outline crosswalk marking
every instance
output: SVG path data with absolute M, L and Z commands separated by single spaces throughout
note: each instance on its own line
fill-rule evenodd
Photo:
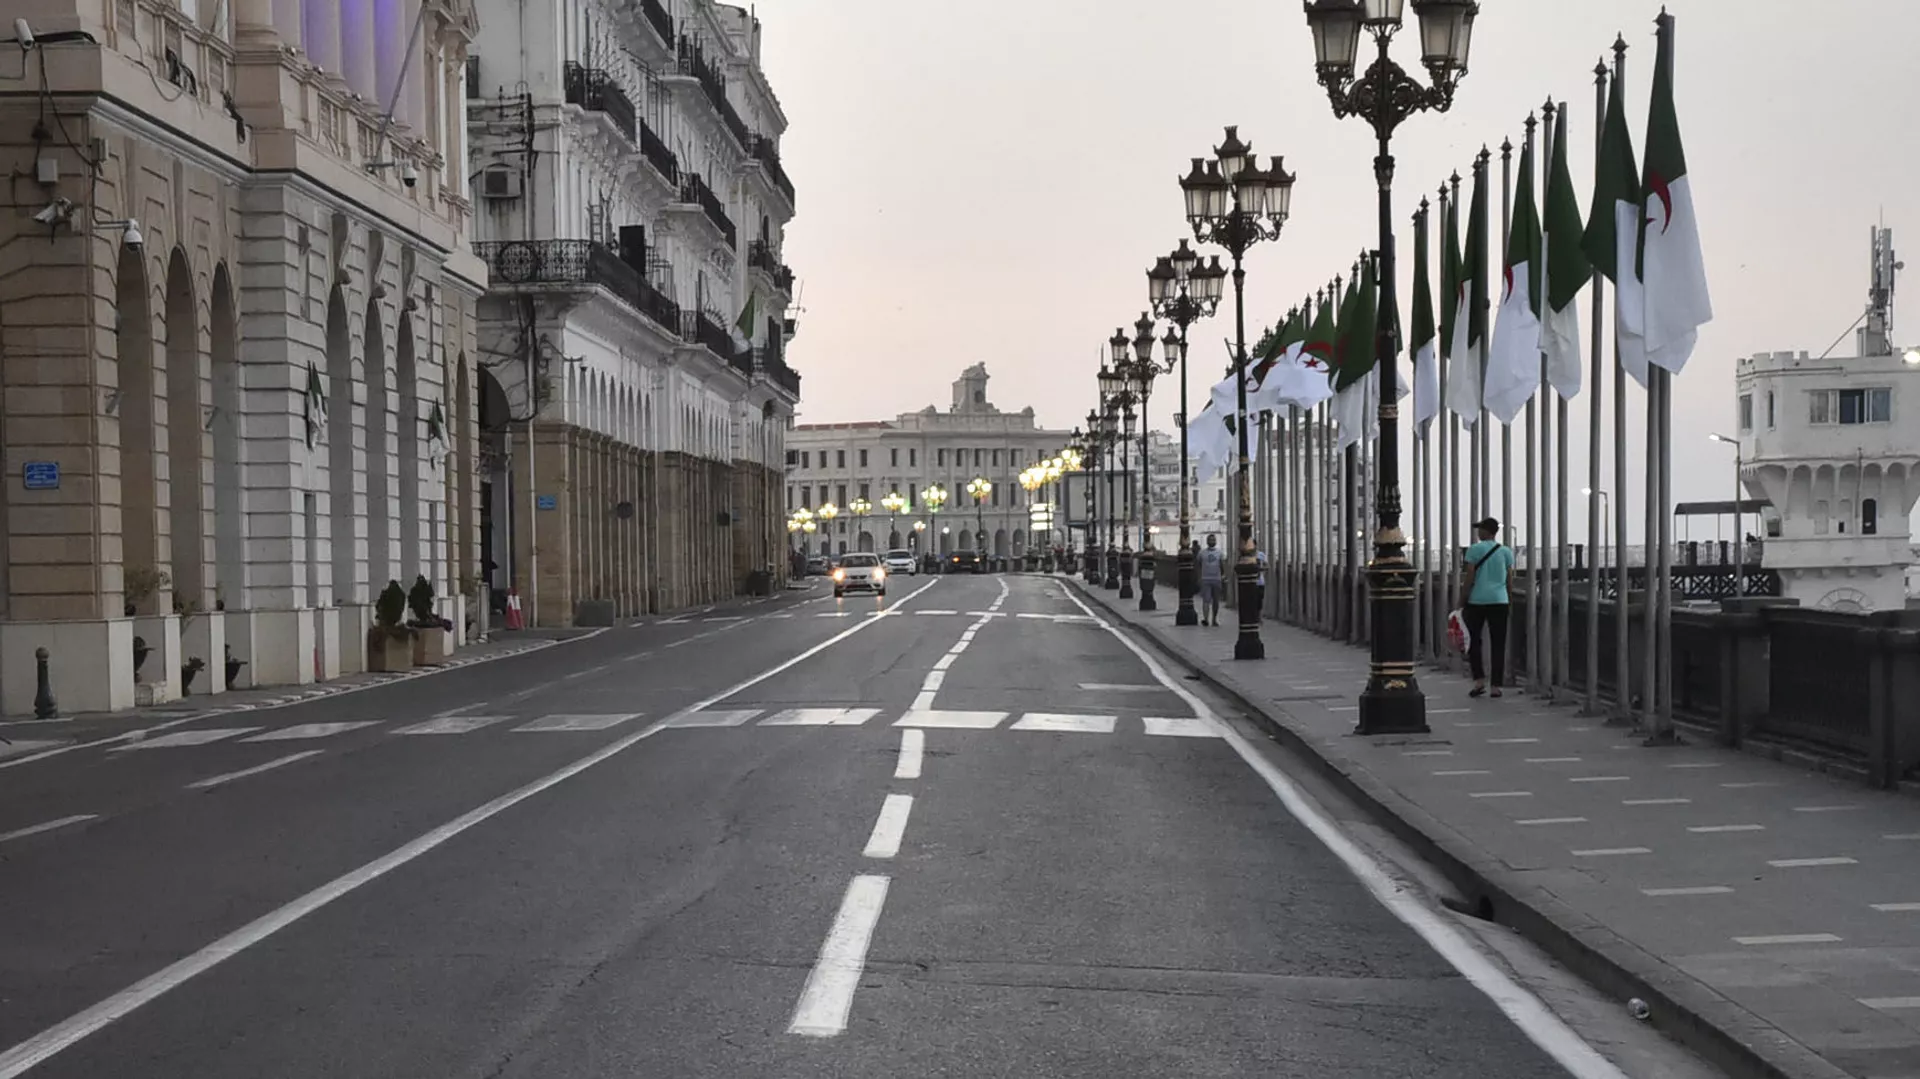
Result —
M 1180 718 L 1146 717 L 1143 721 L 1146 734 L 1153 736 L 1201 738 L 1220 738 L 1220 732 L 1208 720 L 1196 718 Z
M 874 708 L 797 708 L 783 710 L 761 722 L 760 726 L 860 726 L 878 714 L 879 710 Z
M 931 709 L 910 709 L 893 725 L 897 727 L 915 727 L 986 730 L 995 728 L 1009 713 L 996 711 L 962 711 Z
M 720 710 L 696 712 L 674 718 L 665 725 L 670 728 L 696 728 L 737 727 L 743 725 L 763 712 L 759 709 L 743 709 L 741 710 Z
M 401 728 L 392 733 L 401 735 L 450 735 L 465 734 L 510 719 L 505 716 L 470 716 L 442 716 L 424 722 Z
M 114 751 L 183 747 L 201 745 L 259 731 L 259 727 L 242 727 L 179 731 L 143 740 L 131 742 L 115 747 Z
M 1059 732 L 1112 733 L 1117 723 L 1117 716 L 1044 713 L 1028 713 L 1009 728 L 1013 730 L 1027 730 Z
M 326 737 L 373 725 L 377 721 L 357 721 L 353 722 L 326 722 L 302 724 L 273 730 L 241 740 L 250 743 L 312 739 Z
M 559 714 L 546 716 L 512 729 L 516 732 L 590 731 L 604 730 L 638 717 L 641 713 L 617 713 L 613 714 Z

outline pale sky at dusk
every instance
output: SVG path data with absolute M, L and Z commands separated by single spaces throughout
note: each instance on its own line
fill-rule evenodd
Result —
M 1376 242 L 1371 133 L 1360 119 L 1336 120 L 1313 76 L 1311 40 L 1298 1 L 1247 0 L 984 0 L 961 7 L 916 0 L 763 0 L 765 65 L 792 123 L 782 151 L 801 196 L 785 253 L 805 287 L 792 360 L 805 377 L 801 423 L 877 419 L 948 400 L 948 384 L 967 363 L 986 362 L 1002 409 L 1034 405 L 1043 424 L 1071 428 L 1094 401 L 1093 375 L 1106 339 L 1146 307 L 1145 270 L 1187 233 L 1176 178 L 1234 122 L 1261 155 L 1281 154 L 1298 178 L 1286 234 L 1248 256 L 1249 337 Z M 1920 33 L 1920 5 L 1907 0 L 1837 0 L 1815 7 L 1786 0 L 1676 0 L 1678 102 L 1717 312 L 1676 390 L 1675 498 L 1729 498 L 1731 461 L 1700 432 L 1732 429 L 1734 357 L 1774 349 L 1824 350 L 1859 314 L 1866 299 L 1870 227 L 1883 215 L 1899 246 L 1920 250 L 1920 147 L 1898 135 L 1920 100 L 1907 68 Z M 1465 175 L 1480 144 L 1496 147 L 1548 98 L 1571 99 L 1573 168 L 1584 206 L 1592 181 L 1595 64 L 1622 31 L 1628 42 L 1628 103 L 1636 150 L 1642 150 L 1658 3 L 1650 0 L 1483 0 L 1471 68 L 1450 114 L 1413 117 L 1395 137 L 1401 252 L 1411 258 L 1411 213 L 1454 169 Z M 1191 394 L 1200 399 L 1224 366 L 1231 306 L 1193 329 Z M 1160 381 L 1151 406 L 1155 427 L 1169 427 L 1175 380 Z M 1417 68 L 1417 38 L 1409 32 L 1395 47 L 1402 65 Z M 1902 326 L 1896 304 L 1895 339 L 1920 343 L 1920 325 Z M 1575 444 L 1584 444 L 1585 398 L 1575 401 Z M 1586 468 L 1576 449 L 1575 486 Z

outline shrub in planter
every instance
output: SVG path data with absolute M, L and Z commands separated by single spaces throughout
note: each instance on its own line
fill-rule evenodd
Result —
M 408 604 L 412 615 L 407 626 L 412 632 L 412 662 L 416 665 L 428 665 L 437 663 L 449 656 L 448 635 L 454 627 L 451 621 L 439 616 L 434 609 L 435 592 L 431 584 L 423 575 L 418 577 L 408 594 Z
M 396 580 L 391 580 L 378 597 L 375 606 L 375 623 L 368 631 L 368 670 L 376 672 L 396 672 L 410 670 L 412 657 L 412 631 L 404 622 L 407 600 L 406 595 Z

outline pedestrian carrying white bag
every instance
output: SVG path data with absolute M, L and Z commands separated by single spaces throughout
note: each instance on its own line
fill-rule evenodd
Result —
M 1470 645 L 1470 639 L 1462 610 L 1456 609 L 1449 614 L 1447 622 L 1447 637 L 1450 647 L 1455 651 L 1463 653 L 1468 652 Z

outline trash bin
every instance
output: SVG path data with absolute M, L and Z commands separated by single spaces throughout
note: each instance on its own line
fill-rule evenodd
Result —
M 772 586 L 772 574 L 771 569 L 763 569 L 750 572 L 747 576 L 745 584 L 745 591 L 748 596 L 766 596 L 771 594 Z

